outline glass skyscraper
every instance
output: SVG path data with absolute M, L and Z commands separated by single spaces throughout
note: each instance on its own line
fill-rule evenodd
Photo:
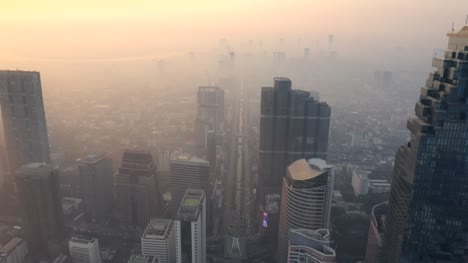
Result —
M 436 69 L 429 77 L 421 92 L 420 98 L 415 107 L 416 117 L 409 120 L 407 126 L 411 133 L 411 140 L 399 149 L 396 155 L 395 165 L 382 251 L 382 262 L 467 262 L 468 219 L 468 45 L 468 25 L 460 31 L 448 33 L 449 41 L 444 57 L 433 58 L 433 65 Z

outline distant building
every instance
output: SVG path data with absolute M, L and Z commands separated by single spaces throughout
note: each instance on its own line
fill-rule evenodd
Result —
M 120 216 L 121 222 L 130 225 L 145 227 L 151 218 L 159 215 L 162 211 L 162 197 L 159 191 L 157 180 L 157 169 L 151 154 L 146 151 L 126 150 L 123 154 L 122 161 L 120 167 L 115 175 L 115 193 L 116 203 Z
M 197 157 L 191 154 L 176 152 L 172 157 L 170 167 L 171 165 L 170 183 L 169 187 L 172 195 L 171 206 L 171 215 L 176 215 L 183 198 L 187 189 L 191 188 L 196 189 L 203 189 L 208 196 L 210 192 L 209 169 L 209 163 L 205 160 Z
M 197 99 L 197 109 L 196 130 L 196 134 L 197 144 L 205 149 L 206 149 L 207 145 L 207 135 L 209 130 L 214 130 L 215 134 L 219 135 L 223 132 L 224 128 L 224 90 L 218 87 L 210 86 L 201 86 L 198 88 Z
M 330 235 L 329 231 L 326 229 L 308 230 L 310 229 L 292 229 L 289 234 L 289 238 L 288 263 L 336 263 L 336 254 L 333 248 L 331 248 Z
M 416 116 L 408 121 L 407 127 L 411 133 L 411 140 L 399 148 L 396 154 L 385 229 L 382 250 L 382 262 L 388 263 L 431 262 L 467 262 L 468 226 L 468 120 L 468 25 L 457 32 L 453 31 L 448 33 L 449 41 L 444 57 L 434 57 L 432 64 L 436 69 L 429 77 L 421 91 L 415 107 Z
M 277 257 L 279 263 L 288 262 L 288 254 L 289 234 L 292 229 L 305 229 L 314 230 L 324 228 L 328 228 L 330 223 L 331 203 L 331 194 L 333 186 L 334 174 L 334 167 L 327 164 L 324 160 L 318 159 L 310 159 L 308 162 L 304 159 L 300 159 L 289 166 L 287 175 L 283 180 L 283 185 L 281 205 Z
M 3 126 L 11 175 L 6 179 L 7 183 L 13 183 L 16 169 L 27 163 L 50 163 L 50 154 L 46 120 L 43 101 L 41 81 L 39 72 L 17 71 L 2 70 L 0 73 L 0 100 Z
M 356 197 L 362 196 L 368 194 L 369 186 L 369 181 L 368 176 L 370 173 L 369 171 L 365 171 L 356 169 L 352 169 L 352 185 L 353 191 Z
M 176 218 L 175 224 L 176 236 L 176 263 L 183 263 L 188 262 L 197 263 L 205 263 L 206 262 L 206 197 L 203 190 L 195 189 L 187 189 Z
M 62 200 L 62 208 L 64 215 L 66 215 L 68 216 L 73 214 L 79 211 L 82 205 L 82 199 L 67 197 L 63 197 Z
M 99 221 L 108 217 L 111 211 L 113 202 L 113 176 L 112 159 L 108 153 L 96 153 L 88 155 L 79 161 L 78 169 L 79 168 L 80 185 L 81 195 L 83 199 L 87 218 L 95 221 Z
M 153 256 L 157 258 L 159 263 L 170 263 L 175 262 L 175 235 L 174 224 L 172 220 L 168 219 L 152 219 L 149 223 L 144 232 L 141 238 L 142 252 L 142 256 Z
M 94 238 L 89 239 L 73 237 L 69 241 L 69 252 L 71 259 L 73 263 L 102 263 L 100 255 L 98 240 Z
M 26 257 L 28 253 L 28 248 L 25 240 L 21 238 L 15 237 L 14 237 L 6 243 L 1 246 L 0 251 L 0 263 L 25 263 L 26 261 Z
M 383 233 L 385 228 L 386 220 L 386 214 L 388 207 L 388 202 L 384 202 L 377 205 L 373 207 L 372 211 L 367 243 L 365 260 L 364 263 L 379 263 L 381 259 L 381 250 L 383 243 Z
M 280 195 L 282 181 L 287 172 L 287 167 L 295 161 L 301 159 L 320 158 L 326 160 L 327 155 L 331 108 L 328 105 L 313 98 L 309 92 L 291 89 L 291 80 L 284 78 L 274 78 L 274 87 L 263 87 L 261 91 L 261 118 L 260 129 L 259 166 L 258 199 L 261 203 L 260 205 L 266 210 L 268 196 Z M 268 229 L 273 239 L 276 239 L 278 225 L 271 224 Z
M 61 198 L 59 194 L 58 169 L 49 164 L 37 163 L 30 163 L 21 167 L 17 172 L 16 179 L 17 193 L 20 205 L 23 211 L 23 218 L 25 235 L 30 253 L 35 260 L 48 259 L 52 256 L 52 247 L 63 240 L 64 234 L 64 225 Z
M 132 255 L 129 260 L 128 263 L 159 263 L 158 259 L 156 257 L 148 256 L 136 255 Z

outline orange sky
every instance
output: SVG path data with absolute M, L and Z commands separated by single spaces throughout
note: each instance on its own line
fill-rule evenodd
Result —
M 0 55 L 5 56 L 9 55 L 31 57 L 91 56 L 106 54 L 113 55 L 117 49 L 121 54 L 135 54 L 153 49 L 170 49 L 183 50 L 214 45 L 221 36 L 230 39 L 277 39 L 282 36 L 288 39 L 302 38 L 312 42 L 318 39 L 325 39 L 327 34 L 334 33 L 338 42 L 352 50 L 368 44 L 375 47 L 388 46 L 427 45 L 431 47 L 438 47 L 446 41 L 445 34 L 450 28 L 453 20 L 458 26 L 463 25 L 468 8 L 468 1 L 464 0 L 270 0 L 101 0 L 0 0 L 0 30 L 2 37 L 0 44 Z

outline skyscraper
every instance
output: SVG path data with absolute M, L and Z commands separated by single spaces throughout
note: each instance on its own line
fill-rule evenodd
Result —
M 123 153 L 122 161 L 120 167 L 115 175 L 115 191 L 116 203 L 122 223 L 130 225 L 145 227 L 151 218 L 160 214 L 162 209 L 162 198 L 159 191 L 157 181 L 157 169 L 151 154 L 147 151 L 127 150 Z
M 434 72 L 430 74 L 425 86 L 421 90 L 420 98 L 415 107 L 416 117 L 408 121 L 407 126 L 411 133 L 411 140 L 405 145 L 400 147 L 396 154 L 387 219 L 382 250 L 382 262 L 467 262 L 466 247 L 468 240 L 468 126 L 467 118 L 468 106 L 468 25 L 457 32 L 449 33 L 448 47 L 443 57 L 437 57 L 433 59 Z
M 334 167 L 326 164 L 325 160 L 317 159 L 310 159 L 308 162 L 304 159 L 300 159 L 289 166 L 287 175 L 283 180 L 278 243 L 278 263 L 287 262 L 288 256 L 289 233 L 293 229 L 306 229 L 313 230 L 329 227 L 331 207 L 331 195 L 334 176 Z
M 196 131 L 196 137 L 198 145 L 204 148 L 208 147 L 207 146 L 207 134 L 209 130 L 214 130 L 215 134 L 219 135 L 223 131 L 224 127 L 224 90 L 218 87 L 205 86 L 201 86 L 198 88 L 197 99 L 197 108 Z
M 287 167 L 295 161 L 301 159 L 320 158 L 326 160 L 327 156 L 329 127 L 330 123 L 330 107 L 325 103 L 311 97 L 309 92 L 298 90 L 291 90 L 291 81 L 286 78 L 274 78 L 274 87 L 263 87 L 261 93 L 261 117 L 260 130 L 259 167 L 258 198 L 262 210 L 270 215 L 277 213 L 279 205 L 279 198 L 283 178 L 286 174 Z M 276 240 L 275 228 L 277 231 L 277 225 L 270 223 L 268 229 Z
M 101 263 L 102 261 L 100 255 L 98 240 L 94 238 L 89 238 L 91 239 L 84 238 L 72 237 L 69 241 L 69 253 L 73 263 Z
M 0 71 L 0 100 L 3 123 L 11 177 L 7 178 L 7 182 L 12 183 L 15 171 L 22 165 L 33 162 L 46 163 L 50 163 L 50 155 L 46 121 L 44 109 L 40 76 L 39 72 L 15 71 Z
M 289 234 L 289 240 L 288 263 L 332 263 L 336 262 L 336 254 L 333 248 L 330 247 L 331 243 L 329 238 L 330 234 L 328 229 L 319 229 L 315 230 L 303 229 L 292 229 Z
M 85 207 L 86 214 L 89 220 L 98 221 L 103 219 L 111 212 L 113 201 L 113 175 L 112 160 L 108 153 L 93 153 L 95 154 L 90 154 L 80 160 L 79 163 L 80 188 Z
M 171 263 L 175 261 L 175 237 L 174 222 L 169 219 L 163 219 L 155 218 L 151 219 L 143 234 L 141 238 L 142 252 L 142 256 L 154 256 L 159 260 L 158 263 Z
M 199 158 L 191 154 L 183 153 L 174 153 L 171 159 L 170 168 L 171 166 L 170 185 L 170 190 L 172 195 L 171 206 L 171 214 L 175 216 L 178 210 L 187 189 L 191 188 L 198 189 L 203 189 L 206 193 L 210 193 L 209 172 L 209 163 L 205 160 Z
M 195 263 L 202 263 L 206 262 L 206 197 L 204 191 L 199 189 L 187 189 L 181 204 L 175 221 L 176 237 L 176 263 L 183 263 L 190 262 Z
M 381 249 L 383 244 L 383 233 L 385 228 L 386 222 L 386 214 L 388 205 L 387 201 L 376 205 L 372 208 L 370 225 L 369 230 L 366 250 L 365 263 L 376 263 L 380 262 L 381 253 Z
M 35 260 L 46 259 L 53 255 L 49 252 L 54 245 L 62 241 L 64 234 L 64 225 L 61 199 L 59 193 L 58 170 L 50 165 L 41 163 L 30 163 L 22 166 L 17 172 L 16 179 L 17 193 L 23 215 L 25 234 L 29 250 Z

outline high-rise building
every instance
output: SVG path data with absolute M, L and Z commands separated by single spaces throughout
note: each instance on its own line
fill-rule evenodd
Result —
M 69 241 L 69 252 L 71 259 L 73 263 L 102 263 L 100 255 L 98 240 L 94 238 L 89 239 L 85 238 L 72 237 Z
M 83 199 L 87 218 L 95 221 L 99 221 L 105 218 L 111 212 L 113 201 L 113 176 L 112 159 L 108 153 L 94 153 L 86 156 L 79 161 L 79 171 L 81 195 Z
M 16 71 L 0 70 L 0 100 L 3 124 L 9 163 L 9 167 L 11 172 L 10 177 L 6 178 L 7 183 L 13 183 L 13 179 L 16 169 L 25 164 L 34 162 L 41 163 L 50 163 L 50 155 L 46 119 L 44 109 L 40 76 L 39 72 Z
M 61 198 L 59 192 L 58 169 L 49 164 L 37 163 L 24 164 L 17 172 L 16 178 L 16 184 L 18 197 L 23 213 L 23 218 L 25 234 L 29 250 L 34 259 L 47 259 L 52 256 L 49 252 L 55 244 L 59 243 L 63 240 L 64 232 L 64 225 Z
M 206 86 L 201 86 L 198 88 L 197 99 L 198 102 L 197 107 L 196 133 L 197 144 L 205 149 L 207 146 L 207 134 L 209 130 L 214 130 L 215 134 L 219 135 L 223 131 L 224 127 L 224 90 L 218 87 Z
M 209 171 L 209 163 L 206 161 L 191 154 L 175 152 L 171 159 L 170 165 L 171 169 L 170 182 L 170 191 L 172 195 L 171 206 L 171 214 L 176 215 L 183 198 L 187 189 L 191 188 L 198 189 L 203 189 L 208 197 L 210 192 Z
M 260 149 L 260 180 L 259 184 L 267 193 L 269 189 L 280 192 L 282 180 L 286 173 L 287 166 L 293 162 L 302 158 L 308 159 L 313 158 L 320 158 L 326 160 L 328 145 L 328 138 L 330 119 L 330 108 L 326 103 L 318 101 L 311 97 L 309 92 L 298 90 L 291 90 L 291 81 L 286 78 L 274 78 L 274 87 L 262 87 L 261 102 Z
M 287 175 L 283 180 L 278 243 L 278 263 L 287 262 L 288 256 L 289 233 L 293 229 L 305 229 L 314 230 L 324 228 L 329 228 L 331 207 L 331 195 L 334 176 L 334 167 L 326 164 L 325 160 L 317 159 L 311 159 L 307 161 L 304 159 L 300 159 L 289 166 Z
M 199 189 L 187 189 L 176 218 L 175 224 L 176 242 L 176 263 L 183 263 L 190 262 L 195 263 L 202 263 L 206 262 L 206 197 L 204 191 Z
M 162 198 L 158 188 L 157 177 L 157 169 L 151 154 L 146 151 L 130 150 L 126 150 L 123 154 L 121 165 L 114 177 L 115 183 L 114 189 L 115 191 L 116 205 L 120 215 L 121 222 L 125 224 L 143 227 L 145 227 L 151 218 L 159 215 L 162 211 Z
M 154 256 L 159 260 L 158 263 L 171 263 L 175 262 L 175 235 L 174 224 L 172 220 L 168 219 L 163 219 L 155 218 L 150 221 L 143 234 L 141 238 L 142 252 L 142 256 Z
M 26 242 L 24 239 L 16 237 L 11 238 L 13 239 L 7 240 L 6 241 L 6 242 L 1 244 L 0 251 L 0 263 L 22 263 L 27 262 L 26 259 L 28 252 L 28 250 Z
M 331 247 L 330 234 L 328 229 L 319 229 L 315 230 L 303 229 L 292 229 L 289 234 L 289 240 L 288 263 L 336 263 L 336 254 L 333 248 Z
M 388 205 L 387 201 L 376 205 L 372 208 L 370 225 L 369 230 L 366 250 L 365 263 L 379 263 L 380 261 L 381 250 L 383 243 L 383 233 L 385 228 L 386 220 L 386 214 Z
M 415 107 L 416 117 L 408 121 L 407 126 L 411 133 L 411 140 L 397 151 L 394 166 L 387 219 L 382 250 L 382 262 L 467 262 L 468 226 L 468 121 L 468 25 L 457 32 L 448 33 L 448 46 L 444 57 L 437 57 L 433 59 L 434 72 L 430 74 L 425 86 L 421 90 L 420 97 Z

